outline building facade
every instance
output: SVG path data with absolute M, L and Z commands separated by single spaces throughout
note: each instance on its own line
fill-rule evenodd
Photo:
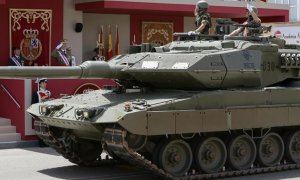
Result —
M 300 22 L 300 1 L 298 0 L 268 0 L 268 3 L 271 4 L 283 4 L 288 5 L 290 9 L 289 10 L 289 21 L 292 22 Z

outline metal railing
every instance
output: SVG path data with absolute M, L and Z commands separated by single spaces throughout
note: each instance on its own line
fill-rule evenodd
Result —
M 5 87 L 4 85 L 0 84 L 0 85 L 2 89 L 13 101 L 16 105 L 19 110 L 21 107 L 20 105 L 12 95 Z

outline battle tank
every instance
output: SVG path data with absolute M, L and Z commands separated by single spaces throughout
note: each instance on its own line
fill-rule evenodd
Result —
M 190 36 L 186 33 L 176 33 L 177 40 L 167 45 L 153 48 L 148 44 L 141 47 L 142 51 L 151 51 L 116 56 L 108 62 L 88 61 L 77 67 L 0 67 L 0 77 L 5 78 L 34 78 L 38 77 L 61 78 L 111 78 L 116 80 L 120 85 L 86 93 L 34 104 L 27 111 L 36 119 L 35 124 L 36 132 L 45 142 L 72 162 L 81 165 L 91 166 L 101 164 L 101 153 L 104 149 L 115 159 L 121 159 L 147 170 L 165 179 L 196 179 L 225 177 L 300 168 L 300 86 L 299 82 L 300 54 L 299 46 L 286 46 L 283 41 L 272 37 L 257 36 L 245 37 L 229 37 L 200 35 L 196 33 Z

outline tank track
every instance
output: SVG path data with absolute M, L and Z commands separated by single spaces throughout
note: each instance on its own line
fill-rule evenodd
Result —
M 102 160 L 101 156 L 96 160 L 92 162 L 88 161 L 85 161 L 78 156 L 72 149 L 72 147 L 66 144 L 66 140 L 61 138 L 57 138 L 54 134 L 50 129 L 50 126 L 38 120 L 35 120 L 34 123 L 35 131 L 39 138 L 44 141 L 44 143 L 54 149 L 65 158 L 69 160 L 71 162 L 79 165 L 86 166 L 98 166 L 112 164 L 116 164 L 119 162 L 116 160 L 107 158 L 103 159 Z M 74 139 L 75 137 L 70 135 L 66 138 L 72 138 Z
M 104 139 L 107 145 L 107 147 L 124 160 L 131 164 L 148 171 L 162 179 L 182 180 L 205 179 L 227 178 L 230 177 L 250 175 L 287 170 L 298 169 L 300 168 L 300 164 L 283 164 L 272 167 L 255 167 L 250 169 L 233 171 L 226 171 L 218 173 L 208 174 L 200 174 L 196 172 L 190 173 L 184 176 L 180 177 L 176 177 L 166 172 L 162 169 L 160 169 L 157 165 L 153 164 L 150 160 L 148 160 L 140 154 L 133 150 L 128 147 L 128 144 L 125 138 L 127 133 L 125 130 L 119 129 L 106 128 L 104 134 Z

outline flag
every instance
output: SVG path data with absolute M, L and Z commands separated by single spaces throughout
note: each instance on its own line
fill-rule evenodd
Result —
M 108 49 L 107 56 L 107 60 L 111 59 L 113 55 L 112 48 L 112 39 L 111 28 L 109 25 L 108 43 Z
M 119 55 L 120 53 L 119 39 L 118 26 L 116 26 L 116 34 L 115 49 L 115 55 Z
M 104 53 L 104 35 L 103 26 L 101 26 L 101 28 L 99 36 L 99 55 L 101 56 L 105 56 Z

